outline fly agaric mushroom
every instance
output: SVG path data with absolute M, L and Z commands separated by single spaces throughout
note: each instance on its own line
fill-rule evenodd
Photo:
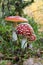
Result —
M 22 17 L 18 16 L 9 16 L 5 18 L 5 20 L 10 21 L 16 24 L 19 23 L 23 22 L 27 22 L 28 20 Z
M 28 41 L 33 41 L 37 38 L 36 37 L 34 33 L 33 28 L 29 25 L 31 24 L 26 23 L 22 23 L 18 25 L 16 30 L 18 35 L 21 35 L 28 39 L 30 40 Z M 22 40 L 22 42 L 23 42 L 23 41 Z M 26 41 L 25 40 L 25 42 L 26 42 Z
M 30 41 L 34 41 L 36 37 L 34 33 L 33 28 L 29 25 L 31 24 L 25 23 L 20 24 L 18 25 L 16 31 L 17 29 L 17 34 L 22 35 L 30 39 Z
M 17 25 L 17 23 L 25 22 L 29 21 L 28 20 L 22 17 L 18 16 L 9 16 L 5 18 L 6 21 L 10 21 L 14 23 L 15 24 L 13 24 L 15 28 Z M 17 36 L 15 32 L 13 30 L 13 40 L 17 40 Z

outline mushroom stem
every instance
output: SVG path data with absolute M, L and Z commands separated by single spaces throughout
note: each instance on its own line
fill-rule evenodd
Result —
M 15 41 L 17 40 L 17 35 L 15 31 L 13 31 L 12 37 L 14 42 Z
M 13 24 L 13 27 L 16 28 L 17 24 L 17 22 Z
M 23 48 L 27 47 L 27 39 L 25 38 L 23 38 L 21 42 L 21 47 Z

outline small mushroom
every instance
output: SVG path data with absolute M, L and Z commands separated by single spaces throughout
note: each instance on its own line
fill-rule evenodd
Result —
M 36 36 L 37 35 L 33 34 L 29 37 L 29 41 L 33 41 L 36 40 Z
M 6 21 L 10 21 L 14 23 L 13 26 L 16 27 L 17 25 L 17 23 L 25 22 L 29 21 L 27 19 L 19 16 L 9 16 L 5 18 Z M 15 31 L 13 31 L 13 41 L 17 40 L 17 36 Z
M 37 38 L 36 37 L 34 33 L 33 28 L 29 25 L 31 24 L 26 23 L 22 23 L 18 25 L 16 31 L 18 35 L 21 35 L 25 37 L 26 39 L 25 43 L 26 42 L 28 38 L 29 41 L 33 41 Z M 23 43 L 23 40 L 22 41 Z M 24 46 L 24 43 L 23 44 Z

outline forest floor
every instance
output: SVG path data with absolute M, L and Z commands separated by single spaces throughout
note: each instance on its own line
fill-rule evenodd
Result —
M 43 58 L 30 58 L 26 60 L 23 62 L 23 65 L 43 65 Z M 19 64 L 13 64 L 10 62 L 6 62 L 8 61 L 2 60 L 0 61 L 0 65 L 18 65 Z M 4 64 L 4 61 L 7 63 Z M 1 62 L 3 61 L 3 63 Z
M 43 65 L 43 59 L 41 58 L 30 58 L 24 62 L 23 65 Z

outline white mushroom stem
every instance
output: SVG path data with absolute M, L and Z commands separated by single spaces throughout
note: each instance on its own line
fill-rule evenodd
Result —
M 15 41 L 17 40 L 17 35 L 15 31 L 13 31 L 12 37 L 14 42 Z
M 27 47 L 27 39 L 25 38 L 23 38 L 21 42 L 21 48 L 23 48 Z
M 15 31 L 13 31 L 12 35 L 13 41 L 16 41 L 17 39 L 17 35 Z M 16 29 L 17 23 L 17 22 L 13 24 L 14 29 Z
M 33 46 L 30 41 L 29 43 L 28 43 L 26 38 L 23 38 L 21 42 L 21 48 L 26 48 L 27 46 L 27 42 L 29 45 L 29 49 L 33 50 Z

